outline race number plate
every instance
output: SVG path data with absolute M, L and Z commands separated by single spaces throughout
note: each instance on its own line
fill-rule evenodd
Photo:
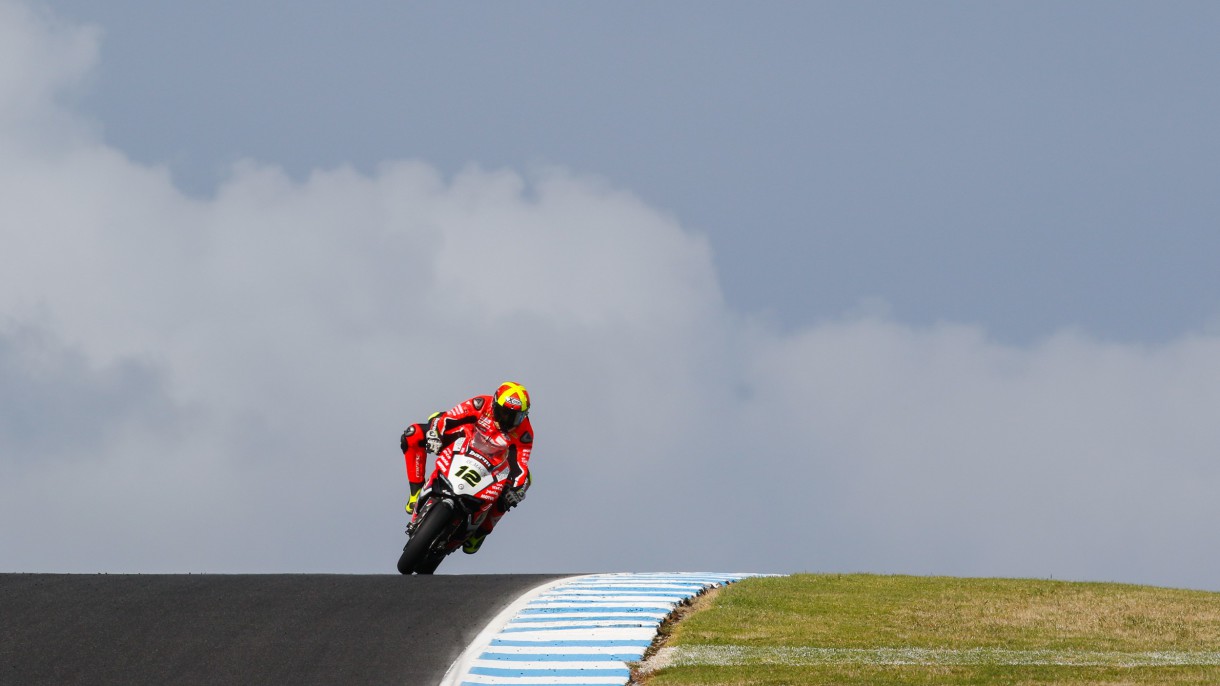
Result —
M 449 480 L 458 495 L 476 495 L 494 482 L 494 477 L 491 471 L 480 461 L 467 455 L 455 455 L 450 466 Z

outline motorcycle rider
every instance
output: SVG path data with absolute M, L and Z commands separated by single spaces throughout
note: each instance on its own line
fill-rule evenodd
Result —
M 505 382 L 498 387 L 493 395 L 474 396 L 445 412 L 433 413 L 426 422 L 411 425 L 403 433 L 400 441 L 410 487 L 410 496 L 405 508 L 414 523 L 419 514 L 417 506 L 424 484 L 426 453 L 437 454 L 462 437 L 487 457 L 493 458 L 503 453 L 509 465 L 509 473 L 505 488 L 479 528 L 462 546 L 465 553 L 474 555 L 505 513 L 523 500 L 531 482 L 528 465 L 533 441 L 533 431 L 528 416 L 531 398 L 523 385 L 513 382 Z

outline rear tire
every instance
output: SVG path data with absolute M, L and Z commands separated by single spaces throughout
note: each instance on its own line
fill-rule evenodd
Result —
M 424 516 L 424 520 L 420 524 L 414 535 L 410 537 L 397 564 L 397 568 L 400 574 L 408 575 L 414 572 L 431 574 L 439 563 L 439 559 L 431 565 L 431 569 L 424 570 L 428 563 L 427 554 L 431 547 L 434 539 L 442 532 L 449 523 L 451 511 L 451 505 L 441 499 L 435 503 Z

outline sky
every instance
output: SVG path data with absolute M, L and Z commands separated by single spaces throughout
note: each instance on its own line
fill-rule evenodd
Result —
M 444 573 L 639 571 L 869 572 L 1117 581 L 1220 590 L 1220 497 L 1220 289 L 1213 265 L 1220 246 L 1219 10 L 1213 3 L 428 3 L 216 2 L 0 0 L 0 572 L 391 572 L 402 544 L 406 482 L 397 436 L 407 424 L 513 378 L 530 387 L 537 438 L 533 490 L 476 555 L 449 558 Z

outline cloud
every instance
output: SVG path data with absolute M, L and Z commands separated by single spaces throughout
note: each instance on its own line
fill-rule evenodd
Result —
M 406 424 L 513 377 L 532 388 L 538 431 L 534 489 L 478 556 L 445 562 L 450 572 L 696 569 L 807 570 L 1053 576 L 1216 587 L 1220 555 L 1204 544 L 1220 511 L 1216 504 L 1220 338 L 1200 333 L 1154 347 L 1105 342 L 1068 330 L 1026 347 L 1003 345 L 967 325 L 905 326 L 876 304 L 787 333 L 724 304 L 708 242 L 677 219 L 601 179 L 563 169 L 467 170 L 448 177 L 422 161 L 389 161 L 370 175 L 340 166 L 295 182 L 275 166 L 252 160 L 237 163 L 211 198 L 192 198 L 177 189 L 165 169 L 135 163 L 72 110 L 69 97 L 96 67 L 98 31 L 60 24 L 20 3 L 0 0 L 0 176 L 0 408 L 0 541 L 3 569 L 17 571 L 389 572 L 400 545 L 405 478 L 396 439 Z
M 112 441 L 123 431 L 156 432 L 171 430 L 176 419 L 172 406 L 161 393 L 162 386 L 155 369 L 136 361 L 120 361 L 102 369 L 93 369 L 81 353 L 63 348 L 42 331 L 21 329 L 8 333 L 0 333 L 0 419 L 0 452 L 15 466 L 29 468 L 39 462 L 59 460 L 75 461 L 86 459 L 94 451 Z M 128 426 L 134 420 L 149 420 L 144 425 Z M 56 418 L 56 426 L 48 426 L 47 418 Z
M 812 526 L 819 541 L 839 551 L 830 564 L 920 572 L 1120 579 L 1204 584 L 1210 573 L 1198 568 L 1199 544 L 1216 507 L 1199 489 L 1220 479 L 1214 460 L 1220 433 L 1208 417 L 1220 397 L 1220 339 L 1192 335 L 1156 348 L 1103 343 L 1078 332 L 1063 332 L 1026 349 L 995 344 L 978 328 L 946 325 L 916 330 L 881 319 L 828 323 L 791 338 L 775 341 L 756 359 L 757 407 L 775 422 L 803 424 L 805 451 L 819 456 L 825 468 L 810 473 Z
M 25 3 L 6 0 L 0 3 L 0 127 L 8 134 L 0 142 L 0 151 L 7 153 L 29 147 L 41 147 L 45 150 L 55 150 L 77 143 L 86 132 L 78 129 L 86 123 L 74 118 L 61 105 L 63 99 L 76 95 L 97 58 L 100 34 L 97 29 L 64 25 L 47 12 Z M 64 137 L 57 140 L 51 133 Z

